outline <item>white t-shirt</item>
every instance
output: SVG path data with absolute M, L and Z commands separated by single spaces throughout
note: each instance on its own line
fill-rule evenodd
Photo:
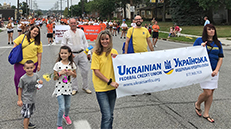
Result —
M 61 46 L 67 45 L 68 46 L 72 49 L 72 52 L 77 52 L 81 50 L 86 50 L 84 49 L 88 48 L 88 43 L 85 36 L 84 31 L 81 29 L 76 29 L 76 30 L 75 34 L 72 30 L 68 30 L 65 32 L 64 33 L 61 44 Z
M 20 28 L 22 25 L 22 24 L 18 24 L 17 26 L 17 30 L 23 30 Z
M 7 31 L 13 31 L 13 28 L 9 28 L 11 29 L 7 28 Z M 11 23 L 12 27 L 14 27 L 14 23 L 13 22 Z
M 123 27 L 128 27 L 126 23 L 122 23 L 121 25 L 121 29 Z
M 69 77 L 65 75 L 61 75 L 63 76 L 59 77 L 58 81 L 57 79 L 56 82 L 55 89 L 52 95 L 52 96 L 55 95 L 56 95 L 57 98 L 60 95 L 71 95 L 72 91 L 72 82 L 71 78 L 73 77 Z M 72 66 L 70 65 L 70 61 L 68 65 L 63 64 L 61 61 L 59 62 L 57 62 L 54 66 L 53 70 L 54 70 L 58 72 L 59 72 L 64 69 L 71 70 L 76 70 L 76 66 L 73 62 Z M 63 78 L 64 80 L 66 76 L 66 79 L 68 79 L 68 82 L 66 83 L 63 82 Z

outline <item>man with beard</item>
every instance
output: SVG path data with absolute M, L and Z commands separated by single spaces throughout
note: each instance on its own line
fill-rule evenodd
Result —
M 88 88 L 88 70 L 89 72 L 88 63 L 88 59 L 89 61 L 91 57 L 90 55 L 90 51 L 87 56 L 84 52 L 85 49 L 89 47 L 83 30 L 81 29 L 77 29 L 77 23 L 75 19 L 73 18 L 72 17 L 69 21 L 70 30 L 69 30 L 64 33 L 61 45 L 62 46 L 66 45 L 70 47 L 73 53 L 74 58 L 73 59 L 77 66 L 80 68 L 82 77 L 83 88 L 82 88 L 86 93 L 90 94 L 92 93 Z M 72 95 L 74 95 L 78 92 L 78 88 L 77 83 L 78 85 L 77 78 L 78 77 L 74 78 L 73 77 L 72 86 Z
M 134 20 L 136 24 L 136 26 L 134 27 L 132 27 L 128 30 L 126 38 L 125 46 L 124 50 L 125 48 L 125 53 L 123 54 L 127 54 L 128 47 L 129 41 L 131 37 L 132 34 L 132 39 L 134 51 L 135 53 L 148 52 L 147 45 L 148 45 L 150 50 L 153 51 L 154 51 L 154 49 L 152 45 L 151 40 L 148 38 L 151 36 L 147 28 L 142 27 L 142 24 L 143 20 L 141 16 L 137 15 L 134 19 Z M 149 95 L 151 95 L 151 93 L 146 93 Z M 136 95 L 131 95 L 134 96 Z
M 151 36 L 149 32 L 146 28 L 142 27 L 143 18 L 142 20 L 141 16 L 137 15 L 134 19 L 134 20 L 136 24 L 136 26 L 134 27 L 132 27 L 128 30 L 126 38 L 125 47 L 125 54 L 127 54 L 128 44 L 131 37 L 132 34 L 132 37 L 134 51 L 135 53 L 146 52 L 148 52 L 147 45 L 148 45 L 150 50 L 153 51 L 154 51 L 154 49 L 151 43 L 151 40 L 148 38 Z

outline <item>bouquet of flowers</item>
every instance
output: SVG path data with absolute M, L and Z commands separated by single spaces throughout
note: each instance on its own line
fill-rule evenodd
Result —
M 50 78 L 54 76 L 51 76 L 54 74 L 52 73 L 50 74 L 48 73 L 44 74 L 43 73 L 43 78 L 48 82 L 52 79 Z M 68 81 L 68 80 L 67 76 L 64 76 L 62 80 L 64 82 L 62 83 L 67 83 Z

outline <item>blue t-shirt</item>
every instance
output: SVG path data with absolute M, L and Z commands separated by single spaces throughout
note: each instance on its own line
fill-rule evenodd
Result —
M 206 46 L 207 50 L 210 61 L 211 66 L 213 71 L 216 69 L 217 63 L 219 58 L 223 58 L 224 57 L 223 52 L 222 46 L 220 49 L 214 42 L 213 40 L 212 44 L 211 42 L 209 46 L 207 42 Z M 203 41 L 201 37 L 199 38 L 197 38 L 193 45 L 194 46 L 201 45 L 202 42 L 203 44 Z M 213 49 L 212 47 L 213 45 Z M 221 45 L 221 42 L 220 43 Z

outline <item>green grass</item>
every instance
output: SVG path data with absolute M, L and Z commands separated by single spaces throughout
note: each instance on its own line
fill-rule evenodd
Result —
M 194 35 L 201 36 L 203 31 L 203 25 L 199 26 L 180 26 L 178 27 L 182 28 L 182 32 L 180 33 L 185 34 Z M 215 25 L 217 32 L 218 38 L 221 37 L 231 37 L 231 25 Z M 160 27 L 160 31 L 165 31 L 169 32 L 169 28 L 173 26 L 175 24 L 172 22 L 158 22 L 158 24 Z M 148 21 L 144 21 L 142 25 L 144 26 L 146 23 L 147 25 L 152 22 Z M 127 20 L 126 22 L 129 27 L 131 23 L 130 20 Z
M 167 40 L 179 42 L 184 42 L 188 43 L 193 44 L 196 39 L 197 38 L 191 37 L 180 36 L 178 37 L 171 37 Z M 167 39 L 168 35 L 167 33 L 163 33 L 159 32 L 159 38 L 166 39 Z

